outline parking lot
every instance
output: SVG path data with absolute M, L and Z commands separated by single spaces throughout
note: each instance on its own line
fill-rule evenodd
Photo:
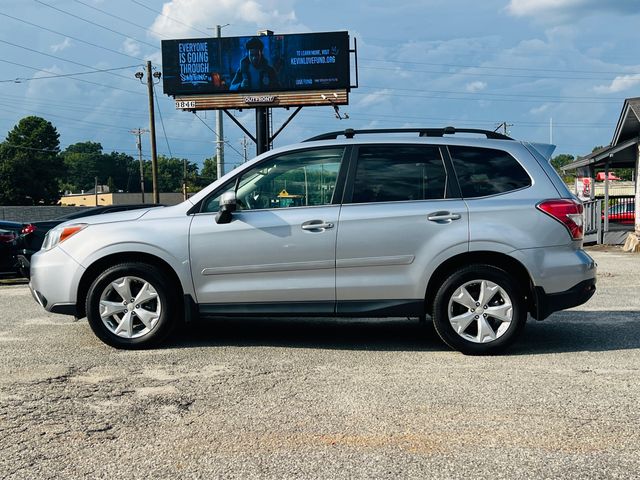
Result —
M 555 314 L 543 323 L 530 320 L 520 341 L 505 356 L 469 357 L 451 351 L 440 342 L 432 326 L 409 319 L 360 320 L 294 319 L 224 319 L 193 325 L 164 348 L 146 351 L 117 351 L 99 342 L 85 321 L 46 313 L 33 301 L 25 283 L 4 282 L 0 290 L 0 478 L 344 478 L 640 478 L 640 256 L 613 248 L 589 250 L 600 266 L 597 296 L 579 308 Z

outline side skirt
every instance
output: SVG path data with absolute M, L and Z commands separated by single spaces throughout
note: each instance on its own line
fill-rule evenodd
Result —
M 198 305 L 198 312 L 203 317 L 217 317 L 221 316 L 230 317 L 275 316 L 296 317 L 300 316 L 335 317 L 388 317 L 421 316 L 425 314 L 424 300 L 383 300 L 369 301 L 362 301 L 316 302 L 281 302 L 202 304 Z

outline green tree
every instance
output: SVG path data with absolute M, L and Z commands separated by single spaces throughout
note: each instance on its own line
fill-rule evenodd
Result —
M 63 164 L 59 155 L 59 135 L 56 129 L 49 121 L 37 116 L 29 116 L 20 120 L 16 126 L 8 133 L 5 141 L 0 146 L 0 204 L 25 205 L 39 203 L 51 204 L 57 202 L 59 198 L 58 184 L 64 173 Z
M 205 159 L 203 163 L 203 167 L 200 175 L 201 179 L 207 184 L 211 183 L 217 179 L 217 157 L 216 156 Z
M 574 161 L 575 157 L 572 155 L 565 154 L 561 154 L 552 158 L 550 163 L 558 173 L 562 175 L 561 167 L 562 167 Z
M 572 175 L 564 174 L 560 168 L 574 161 L 575 159 L 574 155 L 565 154 L 561 154 L 552 158 L 550 162 L 556 171 L 561 177 L 563 181 L 568 182 L 572 181 Z
M 66 183 L 72 191 L 77 192 L 94 188 L 95 182 L 97 176 L 100 184 L 107 180 L 104 176 L 102 145 L 99 143 L 87 141 L 85 142 L 80 142 L 70 145 L 61 153 L 67 171 Z
M 185 165 L 186 162 L 187 183 L 193 182 L 198 172 L 197 165 L 184 159 L 160 155 L 158 158 L 158 188 L 159 192 L 181 192 L 182 188 Z M 151 180 L 151 167 L 150 162 L 144 162 L 149 164 L 145 169 L 145 176 L 149 175 L 149 180 Z
M 125 192 L 140 192 L 140 183 L 139 162 L 129 155 L 115 151 L 104 155 L 102 161 L 103 167 L 103 171 L 107 178 L 111 178 L 113 183 L 113 191 L 121 190 Z

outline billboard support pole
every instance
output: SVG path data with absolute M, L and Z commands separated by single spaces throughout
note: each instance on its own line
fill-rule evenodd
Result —
M 279 129 L 272 135 L 270 139 L 270 143 L 274 142 L 273 141 L 277 136 L 293 119 L 301 110 L 304 107 L 300 106 L 289 116 L 289 117 Z
M 221 110 L 246 134 L 254 143 L 257 143 L 255 138 L 238 120 L 230 113 L 225 109 Z
M 256 116 L 256 153 L 259 155 L 268 151 L 270 142 L 269 139 L 269 122 L 268 107 L 257 107 L 255 112 Z

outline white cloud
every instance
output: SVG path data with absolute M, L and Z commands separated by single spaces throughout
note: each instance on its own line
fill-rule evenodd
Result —
M 549 110 L 550 106 L 549 104 L 544 104 L 538 107 L 535 107 L 529 110 L 529 113 L 536 115 L 543 113 L 544 113 Z
M 55 53 L 60 52 L 66 49 L 71 46 L 71 40 L 67 37 L 66 37 L 63 42 L 53 45 L 50 46 L 51 51 Z
M 129 55 L 135 56 L 139 56 L 141 52 L 140 44 L 136 41 L 128 37 L 123 43 L 122 48 L 123 52 Z
M 636 86 L 640 84 L 640 74 L 636 74 L 634 75 L 628 75 L 618 76 L 608 85 L 602 85 L 594 87 L 594 91 L 601 94 L 616 93 L 624 91 Z
M 554 23 L 563 23 L 591 15 L 605 12 L 617 14 L 635 14 L 640 13 L 640 8 L 637 0 L 609 0 L 605 1 L 601 0 L 510 0 L 509 5 L 505 8 L 507 12 L 514 16 L 521 17 L 534 17 L 537 19 L 547 21 Z
M 357 103 L 358 108 L 365 108 L 371 106 L 380 104 L 383 101 L 387 100 L 391 91 L 390 89 L 382 89 L 366 95 Z
M 477 93 L 487 88 L 487 84 L 486 82 L 478 81 L 474 81 L 469 83 L 468 83 L 465 88 L 467 92 L 473 93 Z
M 293 28 L 302 28 L 297 23 L 296 14 L 292 7 L 293 2 L 284 0 L 280 1 L 230 0 L 172 0 L 162 6 L 162 16 L 157 17 L 151 28 L 156 34 L 176 38 L 188 36 L 202 36 L 202 30 L 208 26 L 231 24 L 233 26 L 245 25 L 249 24 L 254 28 L 268 28 L 280 33 L 286 33 Z M 200 31 L 194 31 L 193 25 Z M 212 31 L 211 36 L 216 33 Z

